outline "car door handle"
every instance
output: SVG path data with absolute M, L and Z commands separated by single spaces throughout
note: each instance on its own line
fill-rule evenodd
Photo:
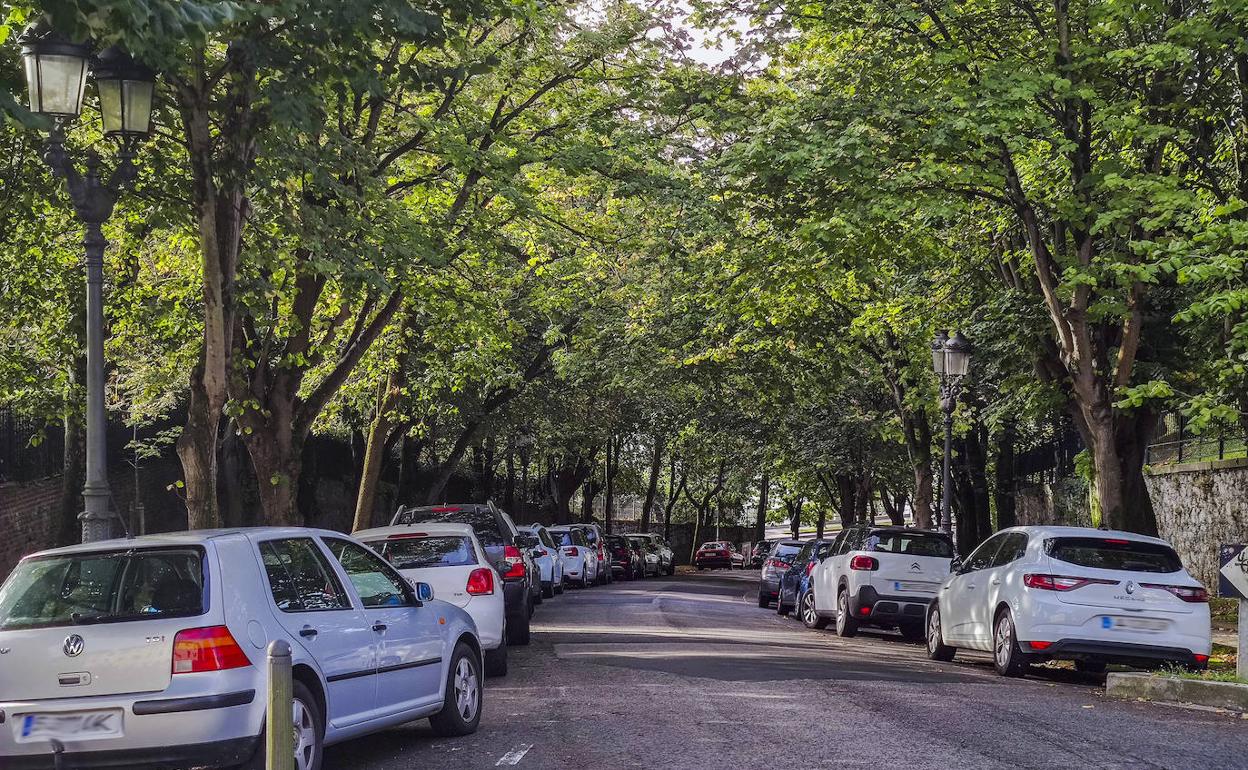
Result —
M 974 590 L 976 586 L 973 584 L 969 584 L 966 586 L 966 590 Z
M 312 638 L 318 636 L 318 630 L 314 628 L 308 627 L 304 627 L 298 632 L 301 637 L 308 638 Z
M 381 632 L 387 630 L 387 625 L 382 623 L 374 623 L 372 626 L 372 630 L 376 632 Z
M 1000 585 L 1001 583 L 1000 579 L 995 579 L 991 581 L 991 584 L 995 586 Z

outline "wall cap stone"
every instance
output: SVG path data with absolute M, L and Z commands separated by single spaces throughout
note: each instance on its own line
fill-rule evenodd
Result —
M 1248 458 L 1229 459 L 1195 462 L 1146 467 L 1146 474 L 1152 476 L 1159 476 L 1183 473 L 1192 473 L 1219 470 L 1248 469 Z

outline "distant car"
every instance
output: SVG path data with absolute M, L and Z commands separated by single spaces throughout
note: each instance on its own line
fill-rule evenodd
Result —
M 781 574 L 777 603 L 777 614 L 786 615 L 796 609 L 800 620 L 809 628 L 824 629 L 827 625 L 829 620 L 819 617 L 814 611 L 812 584 L 812 573 L 822 560 L 831 553 L 834 545 L 834 539 L 816 539 L 801 542 L 801 547 L 797 554 L 793 557 L 788 570 Z
M 1166 541 L 1131 533 L 1072 527 L 1025 526 L 1003 530 L 984 542 L 944 582 L 927 615 L 927 645 L 930 658 L 950 661 L 958 648 L 991 651 L 996 671 L 1005 676 L 1024 676 L 1032 663 L 1055 659 L 1074 660 L 1079 671 L 1101 673 L 1109 662 L 1148 666 L 1171 662 L 1195 669 L 1207 667 L 1212 642 L 1208 591 L 1185 570 L 1176 552 Z
M 761 568 L 774 547 L 780 540 L 774 539 L 757 541 L 751 550 L 749 561 L 749 566 L 756 569 Z
M 482 704 L 481 645 L 469 613 L 434 597 L 428 584 L 413 586 L 372 550 L 342 533 L 299 528 L 254 528 L 176 533 L 90 543 L 36 553 L 23 559 L 0 588 L 0 767 L 54 767 L 52 741 L 65 746 L 56 767 L 264 767 L 263 744 L 267 691 L 266 646 L 275 639 L 289 643 L 292 653 L 295 768 L 320 768 L 325 745 L 426 717 L 438 735 L 464 735 L 477 730 Z
M 575 523 L 568 526 L 580 529 L 584 532 L 589 546 L 594 549 L 596 558 L 594 582 L 600 585 L 613 581 L 613 570 L 609 567 L 610 561 L 606 548 L 604 537 L 605 533 L 598 524 Z
M 710 568 L 726 568 L 730 569 L 744 566 L 744 558 L 737 549 L 735 545 L 726 541 L 712 541 L 704 543 L 695 553 L 694 564 L 699 570 Z
M 583 530 L 566 526 L 549 528 L 550 535 L 560 547 L 561 558 L 563 559 L 563 575 L 567 583 L 582 588 L 592 585 L 595 581 L 598 569 L 597 548 L 590 546 Z
M 505 606 L 500 575 L 490 563 L 471 526 L 457 523 L 425 523 L 417 533 L 410 526 L 384 527 L 358 531 L 353 536 L 370 547 L 413 583 L 424 582 L 432 587 L 437 598 L 464 609 L 474 619 L 484 652 L 484 667 L 486 676 L 504 676 L 508 668 L 505 629 Z
M 563 561 L 559 553 L 559 547 L 543 525 L 536 523 L 519 528 L 534 535 L 538 540 L 536 548 L 541 553 L 533 557 L 540 572 L 541 590 L 543 598 L 550 598 L 557 594 L 562 594 L 564 589 L 563 568 Z
M 530 638 L 530 622 L 540 590 L 537 569 L 529 550 L 520 546 L 518 539 L 519 531 L 510 517 L 493 505 L 465 504 L 403 508 L 399 508 L 390 525 L 415 527 L 427 523 L 462 523 L 471 525 L 491 564 L 501 574 L 507 615 L 508 645 L 527 646 Z
M 627 580 L 639 579 L 644 577 L 644 557 L 638 543 L 622 535 L 606 535 L 605 539 L 610 561 L 611 569 L 620 579 Z
M 781 581 L 782 577 L 788 570 L 803 545 L 802 541 L 793 540 L 774 541 L 770 552 L 764 561 L 761 570 L 757 601 L 760 608 L 768 608 L 773 601 L 779 600 Z
M 661 552 L 656 539 L 640 534 L 630 534 L 625 537 L 632 543 L 640 557 L 640 572 L 638 577 L 659 576 L 663 572 Z
M 852 637 L 862 625 L 899 629 L 907 640 L 922 640 L 928 605 L 949 573 L 954 553 L 953 543 L 946 533 L 905 527 L 861 525 L 847 528 L 836 538 L 833 552 L 813 569 L 811 582 L 811 600 L 817 621 L 835 617 L 837 635 Z
M 636 533 L 630 536 L 649 540 L 653 546 L 653 552 L 658 556 L 659 574 L 671 576 L 675 573 L 675 556 L 670 544 L 657 533 Z

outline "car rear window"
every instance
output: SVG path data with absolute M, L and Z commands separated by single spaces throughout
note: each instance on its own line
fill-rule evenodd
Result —
M 557 544 L 564 547 L 577 545 L 577 544 L 572 533 L 568 531 L 550 531 L 550 534 Z
M 900 532 L 882 531 L 870 533 L 861 550 L 917 556 L 944 558 L 953 558 L 953 544 L 945 537 L 937 534 L 921 532 Z
M 464 566 L 476 564 L 477 560 L 469 538 L 461 536 L 430 536 L 426 537 L 403 537 L 380 541 L 366 541 L 367 544 L 384 557 L 397 569 L 413 569 L 437 567 Z
M 1176 552 L 1167 545 L 1114 538 L 1054 538 L 1046 541 L 1046 550 L 1049 556 L 1058 560 L 1084 567 L 1109 570 L 1156 573 L 1170 573 L 1182 570 L 1182 564 Z
M 502 546 L 506 544 L 498 519 L 491 511 L 478 509 L 436 508 L 404 510 L 396 519 L 396 524 L 418 524 L 423 522 L 456 523 L 466 524 L 472 527 L 483 547 Z
M 722 543 L 718 542 L 709 542 L 702 545 L 699 550 L 726 550 L 726 546 Z
M 791 563 L 802 547 L 801 544 L 793 543 L 779 543 L 771 554 L 771 558 L 779 559 Z
M 203 551 L 193 548 L 174 549 L 150 549 L 77 554 L 29 559 L 20 563 L 0 590 L 0 630 L 8 630 L 133 621 L 162 618 L 198 616 L 204 613 Z

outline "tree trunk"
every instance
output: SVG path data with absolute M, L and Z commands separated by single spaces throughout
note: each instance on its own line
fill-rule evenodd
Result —
M 604 526 L 607 533 L 613 533 L 614 511 L 615 481 L 619 466 L 619 460 L 621 452 L 622 442 L 618 437 L 609 437 L 607 443 L 607 448 L 605 462 L 605 488 L 604 511 Z
M 176 443 L 176 450 L 183 468 L 183 491 L 188 513 L 188 529 L 193 530 L 216 528 L 220 525 L 217 479 L 217 449 L 219 429 L 219 411 L 212 408 L 197 376 L 192 375 L 187 421 Z
M 64 444 L 62 459 L 62 475 L 58 522 L 56 530 L 56 544 L 62 546 L 81 543 L 82 529 L 79 515 L 83 510 L 82 492 L 85 479 L 85 426 L 81 414 L 74 408 L 68 408 L 63 419 Z M 137 501 L 142 490 L 136 488 L 135 493 Z
M 764 470 L 760 484 L 759 497 L 754 530 L 754 540 L 759 543 L 765 539 L 766 520 L 769 504 L 770 477 L 768 472 Z
M 398 504 L 403 505 L 411 505 L 416 501 L 418 494 L 419 457 L 426 439 L 418 439 L 405 434 L 401 440 L 399 481 L 398 486 Z
M 826 517 L 827 507 L 822 505 L 818 506 L 818 513 L 816 525 L 816 539 L 823 539 L 826 525 Z
M 660 435 L 656 434 L 654 438 L 654 448 L 647 489 L 640 526 L 641 533 L 649 532 L 651 519 L 651 509 L 654 504 L 657 495 L 659 479 L 662 467 L 662 460 L 665 444 L 664 438 Z
M 1016 427 L 1012 420 L 1006 420 L 996 443 L 997 449 L 995 463 L 995 491 L 996 523 L 998 530 L 1016 526 L 1016 500 L 1014 487 Z
M 912 425 L 907 432 L 907 446 L 914 478 L 914 493 L 911 499 L 916 527 L 927 529 L 932 528 L 933 482 L 931 447 L 931 429 L 925 413 L 920 412 L 911 419 Z
M 390 374 L 384 386 L 379 389 L 374 415 L 365 446 L 363 462 L 356 502 L 352 532 L 372 527 L 376 503 L 376 495 L 389 440 L 394 427 L 392 413 L 402 395 L 403 377 L 401 369 Z

